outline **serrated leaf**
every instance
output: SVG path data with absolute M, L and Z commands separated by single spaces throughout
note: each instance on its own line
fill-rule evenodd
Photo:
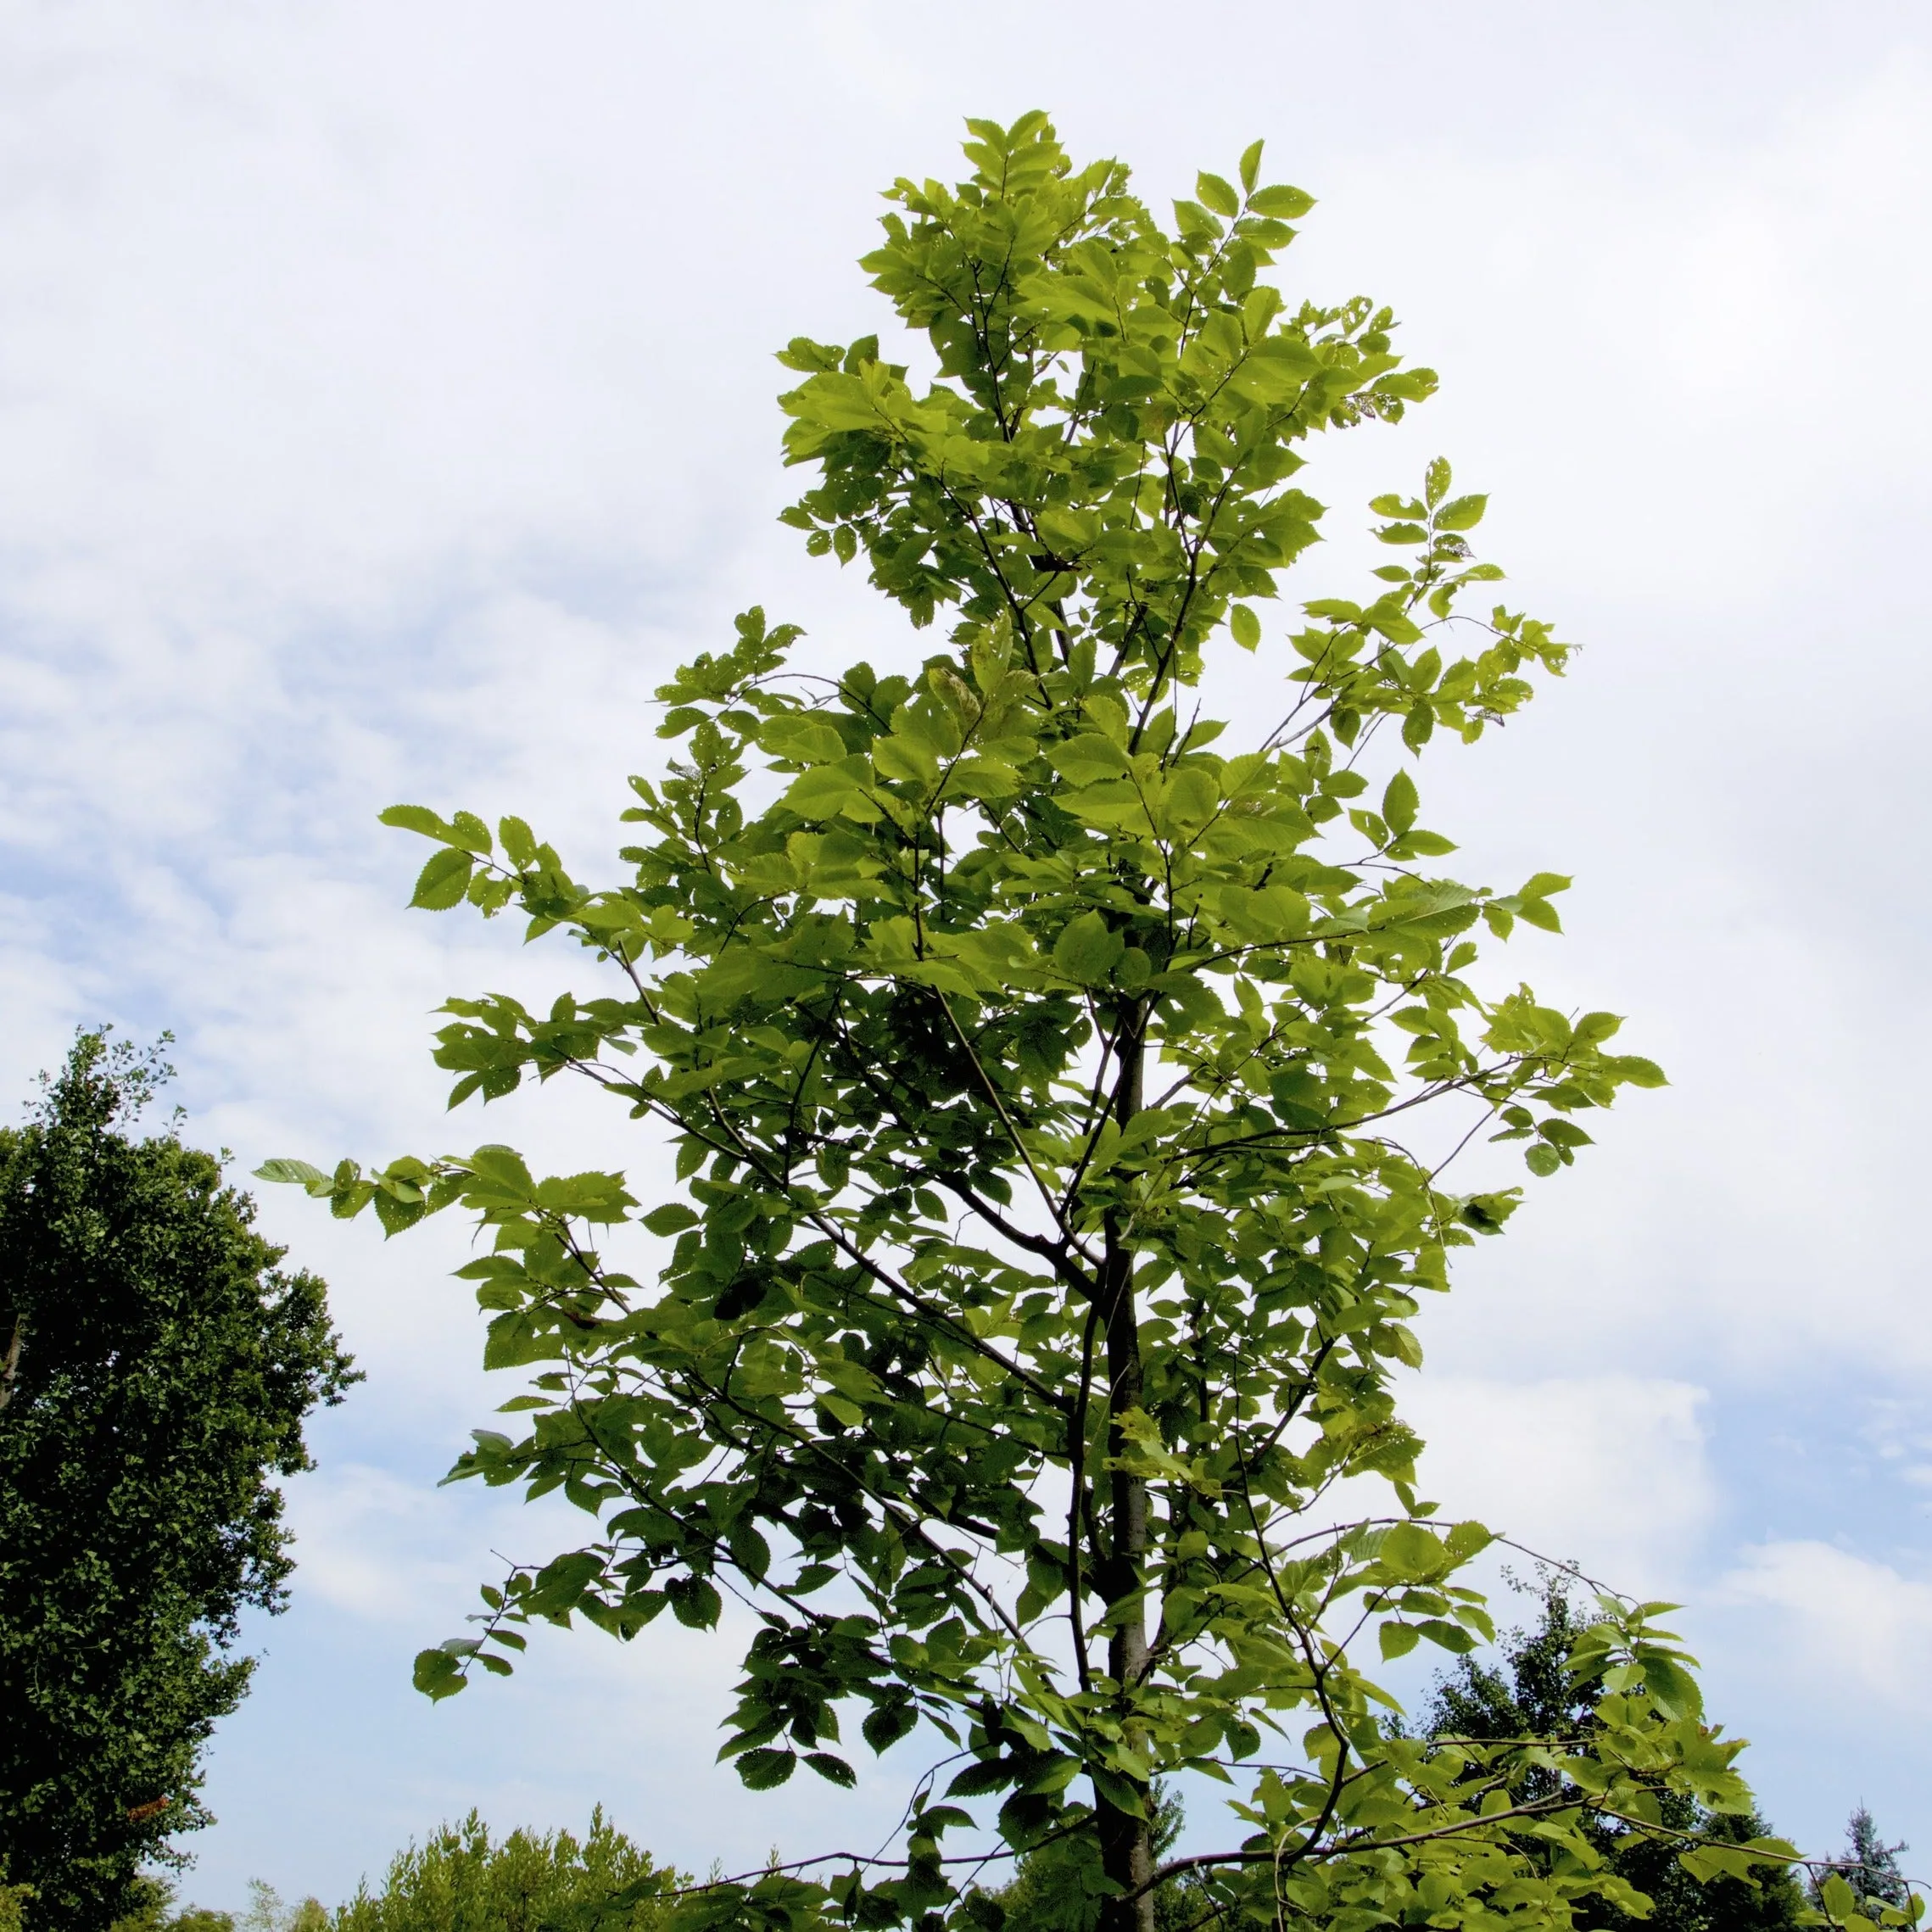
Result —
M 526 822 L 517 816 L 505 816 L 499 822 L 499 835 L 505 852 L 514 865 L 520 868 L 527 868 L 534 863 L 539 847 L 533 834 Z
M 844 1788 L 850 1789 L 857 1786 L 856 1773 L 846 1761 L 830 1753 L 815 1751 L 806 1754 L 804 1762 L 821 1777 Z
M 473 812 L 460 810 L 454 815 L 450 826 L 450 835 L 465 849 L 478 856 L 488 856 L 493 850 L 492 836 L 485 823 Z
M 439 815 L 422 807 L 400 804 L 386 808 L 378 814 L 378 822 L 388 827 L 408 829 L 434 839 L 445 840 L 450 835 L 451 829 Z
M 1432 1576 L 1443 1566 L 1446 1554 L 1441 1543 L 1432 1533 L 1415 1522 L 1399 1522 L 1387 1530 L 1379 1553 L 1382 1562 L 1396 1575 L 1405 1579 L 1417 1580 Z
M 1419 806 L 1419 796 L 1413 779 L 1405 769 L 1398 769 L 1386 787 L 1382 799 L 1381 816 L 1398 835 L 1407 833 L 1413 825 Z
M 881 777 L 928 786 L 936 782 L 939 771 L 938 757 L 931 746 L 911 733 L 900 733 L 874 741 L 872 752 L 874 766 Z
M 699 1224 L 701 1216 L 685 1203 L 674 1202 L 662 1204 L 641 1218 L 641 1225 L 651 1233 L 660 1237 L 667 1237 Z
M 1668 1080 L 1662 1069 L 1651 1060 L 1640 1056 L 1619 1055 L 1610 1058 L 1607 1064 L 1617 1077 L 1629 1084 L 1643 1088 L 1656 1088 L 1668 1085 Z
M 1125 775 L 1132 768 L 1124 750 L 1103 734 L 1081 733 L 1062 743 L 1047 746 L 1047 756 L 1054 768 L 1077 784 L 1086 785 L 1108 778 Z
M 1371 627 L 1391 642 L 1399 645 L 1410 645 L 1421 642 L 1422 634 L 1412 619 L 1392 604 L 1377 604 L 1364 612 L 1365 620 Z
M 1275 220 L 1294 221 L 1304 215 L 1315 205 L 1315 198 L 1298 188 L 1282 184 L 1261 187 L 1249 197 L 1249 205 L 1255 213 Z
M 409 904 L 415 907 L 435 910 L 450 909 L 462 902 L 467 891 L 474 863 L 471 853 L 458 847 L 445 847 L 433 855 L 421 871 Z
M 1413 1650 L 1421 1640 L 1421 1632 L 1415 1625 L 1386 1621 L 1379 1627 L 1378 1641 L 1383 1661 L 1394 1661 Z
M 1203 170 L 1197 176 L 1197 194 L 1201 202 L 1216 214 L 1228 219 L 1235 217 L 1241 210 L 1241 198 L 1232 186 L 1223 178 Z
M 797 1754 L 788 1749 L 759 1748 L 745 1753 L 735 1759 L 738 1773 L 745 1788 L 756 1791 L 770 1790 L 785 1784 L 792 1775 L 797 1763 Z
M 715 1587 L 703 1577 L 688 1577 L 673 1579 L 666 1585 L 665 1592 L 678 1622 L 691 1628 L 707 1629 L 716 1625 L 722 1611 L 722 1600 Z
M 874 1751 L 881 1754 L 913 1729 L 918 1723 L 918 1711 L 912 1704 L 889 1703 L 877 1706 L 867 1713 L 861 1724 L 862 1737 Z
M 1644 1682 L 1652 1699 L 1667 1716 L 1675 1718 L 1694 1718 L 1702 1714 L 1702 1696 L 1694 1677 L 1675 1659 L 1654 1653 L 1642 1655 L 1640 1662 Z
M 412 1679 L 415 1689 L 435 1701 L 455 1695 L 466 1687 L 460 1659 L 440 1647 L 418 1651 L 414 1661 Z
M 863 794 L 856 777 L 840 764 L 811 768 L 795 779 L 783 796 L 782 804 L 805 819 L 818 821 L 835 818 Z
M 1481 521 L 1486 509 L 1488 499 L 1486 494 L 1472 494 L 1456 499 L 1443 505 L 1436 511 L 1432 521 L 1438 530 L 1461 532 L 1475 528 Z
M 323 1171 L 304 1161 L 276 1156 L 265 1161 L 254 1171 L 255 1177 L 271 1183 L 327 1184 L 329 1178 Z

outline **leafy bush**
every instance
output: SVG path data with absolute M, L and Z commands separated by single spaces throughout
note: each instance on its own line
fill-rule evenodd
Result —
M 445 1824 L 418 1847 L 413 1844 L 392 1861 L 380 1890 L 371 1893 L 366 1880 L 352 1900 L 333 1913 L 334 1932 L 548 1932 L 561 1926 L 574 1932 L 655 1932 L 668 1916 L 667 1896 L 690 1882 L 685 1875 L 656 1862 L 606 1820 L 600 1806 L 593 1812 L 587 1835 L 581 1842 L 566 1829 L 542 1834 L 518 1829 L 493 1845 L 489 1829 L 474 1809 L 459 1826 Z

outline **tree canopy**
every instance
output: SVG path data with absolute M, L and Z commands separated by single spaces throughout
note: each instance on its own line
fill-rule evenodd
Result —
M 919 1733 L 902 1843 L 874 1861 L 818 1861 L 695 1890 L 680 1924 L 998 1924 L 1003 1911 L 977 1829 L 1007 1857 L 1049 1846 L 1112 1932 L 1153 1932 L 1161 1890 L 1186 1879 L 1231 1922 L 1566 1926 L 1593 1901 L 1642 1910 L 1594 1833 L 1655 1826 L 1664 1794 L 1734 1818 L 1751 1801 L 1658 1606 L 1607 1598 L 1566 1660 L 1594 1715 L 1589 1734 L 1451 1740 L 1408 1735 L 1369 1666 L 1428 1644 L 1460 1656 L 1494 1633 L 1466 1570 L 1489 1533 L 1436 1516 L 1395 1394 L 1453 1251 L 1501 1229 L 1520 1196 L 1507 1174 L 1452 1185 L 1458 1150 L 1488 1141 L 1550 1177 L 1589 1143 L 1584 1120 L 1660 1070 L 1617 1046 L 1615 1015 L 1559 1010 L 1480 960 L 1521 924 L 1555 930 L 1555 873 L 1496 891 L 1443 874 L 1453 841 L 1422 818 L 1416 762 L 1516 716 L 1567 652 L 1544 620 L 1477 598 L 1501 573 L 1470 547 L 1486 507 L 1441 461 L 1370 506 L 1388 560 L 1357 597 L 1315 596 L 1275 615 L 1326 512 L 1298 481 L 1311 440 L 1404 415 L 1436 382 L 1399 356 L 1387 308 L 1284 297 L 1268 278 L 1311 198 L 1262 180 L 1259 143 L 1159 221 L 1114 161 L 1075 166 L 1042 114 L 971 124 L 964 181 L 897 181 L 869 271 L 910 346 L 792 341 L 785 455 L 809 479 L 786 519 L 941 640 L 921 662 L 829 668 L 757 608 L 662 688 L 667 769 L 633 778 L 623 874 L 587 885 L 523 818 L 398 806 L 384 818 L 434 842 L 415 903 L 504 913 L 576 942 L 578 969 L 546 1007 L 499 994 L 452 998 L 436 1052 L 455 1103 L 567 1075 L 675 1148 L 676 1196 L 652 1200 L 623 1169 L 539 1178 L 513 1149 L 261 1170 L 397 1230 L 455 1205 L 477 1216 L 490 1249 L 462 1270 L 490 1318 L 485 1362 L 532 1376 L 455 1473 L 567 1496 L 598 1520 L 582 1545 L 487 1586 L 480 1628 L 418 1658 L 431 1696 L 511 1666 L 533 1622 L 582 1618 L 630 1639 L 662 1614 L 749 1639 L 723 1751 L 754 1791 L 807 1771 L 849 1785 L 848 1725 L 879 1753 Z M 1227 1784 L 1235 1830 L 1213 1851 L 1156 1859 L 1155 1781 L 1186 1772 Z M 1751 1848 L 1682 1840 L 1699 1877 L 1749 1868 Z M 1532 1762 L 1548 1789 L 1510 1796 Z
M 308 1468 L 302 1423 L 315 1404 L 336 1402 L 354 1376 L 330 1325 L 321 1281 L 279 1267 L 283 1254 L 254 1232 L 250 1200 L 222 1181 L 221 1163 L 168 1131 L 137 1139 L 127 1130 L 166 1069 L 98 1033 L 83 1035 L 24 1128 L 0 1130 L 0 1876 L 26 1888 L 26 1925 L 93 1932 L 140 1905 L 142 1862 L 180 1862 L 167 1840 L 210 1822 L 198 1798 L 200 1754 L 215 1723 L 245 1694 L 253 1660 L 232 1654 L 242 1608 L 280 1609 L 292 1566 L 276 1478 Z
M 600 1806 L 582 1840 L 566 1829 L 546 1833 L 515 1830 L 494 1844 L 481 1817 L 473 1811 L 459 1826 L 446 1825 L 394 1857 L 379 1886 L 360 1885 L 355 1897 L 332 1915 L 334 1932 L 655 1932 L 669 1917 L 664 1897 L 690 1881 L 671 1867 L 662 1867 L 608 1821 Z

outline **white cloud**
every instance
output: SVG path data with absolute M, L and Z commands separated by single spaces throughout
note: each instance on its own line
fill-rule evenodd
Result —
M 1862 1702 L 1876 1696 L 1899 1711 L 1921 1717 L 1932 1708 L 1932 1583 L 1907 1577 L 1890 1566 L 1818 1540 L 1796 1540 L 1762 1544 L 1744 1550 L 1741 1562 L 1723 1579 L 1722 1590 L 1738 1602 L 1778 1612 L 1783 1650 L 1798 1668 L 1794 1673 L 1807 1700 L 1851 1696 Z
M 1421 1465 L 1421 1488 L 1451 1515 L 1468 1514 L 1548 1559 L 1573 1563 L 1616 1589 L 1644 1594 L 1681 1579 L 1714 1515 L 1717 1491 L 1706 1457 L 1705 1390 L 1682 1382 L 1615 1375 L 1518 1382 L 1424 1373 L 1404 1393 L 1404 1410 L 1429 1445 Z
M 439 1601 L 445 1610 L 462 1573 L 447 1555 L 458 1519 L 434 1491 L 366 1464 L 345 1463 L 327 1466 L 307 1477 L 293 1492 L 290 1519 L 301 1589 L 357 1617 L 392 1621 L 421 1617 Z

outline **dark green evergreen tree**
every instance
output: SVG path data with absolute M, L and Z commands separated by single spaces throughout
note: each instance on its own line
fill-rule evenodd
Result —
M 21 1130 L 0 1130 L 0 1840 L 8 1881 L 27 1887 L 26 1932 L 93 1932 L 142 1906 L 141 1866 L 183 1862 L 168 1840 L 211 1821 L 197 1797 L 204 1741 L 246 1691 L 253 1660 L 233 1654 L 242 1606 L 281 1609 L 291 1566 L 276 1477 L 309 1468 L 303 1420 L 356 1379 L 331 1326 L 321 1281 L 278 1268 L 283 1253 L 254 1233 L 250 1199 L 223 1183 L 220 1162 L 168 1131 L 138 1139 L 126 1130 L 169 1069 L 94 1033 L 83 1035 Z
M 1888 1846 L 1878 1831 L 1868 1808 L 1861 1801 L 1848 1820 L 1846 1851 L 1831 1867 L 1850 1886 L 1863 1912 L 1876 1921 L 1885 1906 L 1905 1909 L 1910 1901 L 1910 1889 L 1897 1864 L 1896 1855 L 1910 1848 L 1905 1842 Z M 1814 1881 L 1812 1902 L 1823 1907 L 1822 1887 Z

